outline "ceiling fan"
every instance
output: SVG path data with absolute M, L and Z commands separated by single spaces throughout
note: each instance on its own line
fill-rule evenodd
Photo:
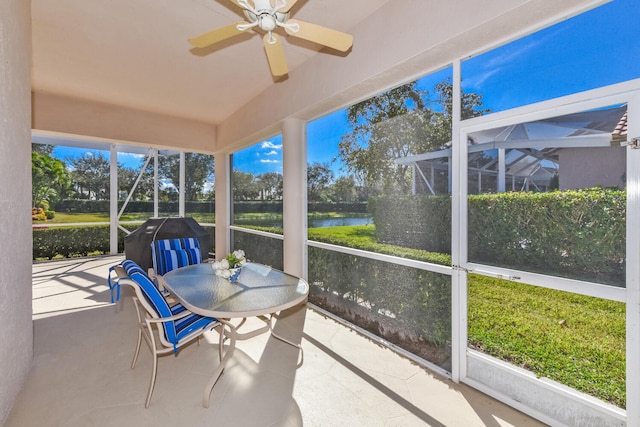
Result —
M 297 0 L 275 0 L 275 6 L 271 5 L 271 0 L 229 0 L 243 9 L 248 22 L 242 21 L 199 35 L 188 40 L 190 44 L 197 48 L 204 48 L 238 35 L 250 29 L 258 29 L 266 32 L 263 38 L 264 46 L 272 75 L 277 78 L 286 75 L 288 71 L 284 50 L 280 36 L 273 31 L 280 27 L 284 29 L 288 35 L 310 41 L 339 51 L 346 52 L 352 47 L 353 37 L 348 34 L 314 24 L 289 18 L 291 8 L 296 4 Z

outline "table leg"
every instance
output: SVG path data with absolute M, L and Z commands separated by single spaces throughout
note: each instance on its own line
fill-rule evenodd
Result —
M 235 349 L 236 341 L 236 328 L 229 322 L 221 319 L 217 319 L 223 324 L 222 333 L 226 334 L 224 325 L 229 329 L 229 347 L 225 353 L 221 358 L 219 366 L 216 369 L 212 377 L 206 386 L 203 395 L 203 407 L 208 408 L 210 401 L 210 395 L 214 386 L 224 370 L 228 361 L 232 356 Z M 224 340 L 220 339 L 220 345 L 223 345 Z
M 301 358 L 298 364 L 298 366 L 302 366 L 304 359 L 304 354 L 302 346 L 284 338 L 284 337 L 281 336 L 276 334 L 273 329 L 272 321 L 274 316 L 270 315 L 268 319 L 268 324 L 271 335 L 275 338 L 296 348 L 299 350 Z

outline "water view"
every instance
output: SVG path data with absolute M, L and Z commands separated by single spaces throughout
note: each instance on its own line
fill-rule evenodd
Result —
M 370 217 L 341 217 L 337 218 L 308 218 L 308 228 L 320 228 L 342 226 L 358 226 L 372 224 L 374 220 Z M 234 225 L 249 225 L 265 227 L 282 228 L 282 217 L 273 218 L 266 218 L 258 219 L 254 218 L 250 219 L 234 219 Z

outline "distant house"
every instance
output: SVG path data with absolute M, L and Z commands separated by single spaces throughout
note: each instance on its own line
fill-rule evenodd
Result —
M 624 188 L 626 180 L 626 150 L 620 143 L 626 140 L 627 130 L 626 121 L 628 108 L 624 105 L 612 108 L 595 110 L 475 132 L 468 135 L 468 193 L 516 191 L 545 191 L 556 188 L 564 189 L 588 188 L 597 186 Z M 414 193 L 439 194 L 451 191 L 451 142 L 438 150 L 397 159 L 395 163 L 413 167 Z

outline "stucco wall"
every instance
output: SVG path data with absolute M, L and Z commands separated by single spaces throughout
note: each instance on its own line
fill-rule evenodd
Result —
M 597 187 L 612 187 L 625 188 L 626 180 L 626 148 L 622 147 L 607 148 L 597 147 L 595 148 L 569 148 L 560 150 L 559 155 L 559 187 L 563 190 Z
M 0 183 L 0 237 L 1 241 L 0 248 L 0 426 L 4 423 L 15 399 L 29 371 L 33 356 L 33 330 L 31 300 L 31 265 L 32 251 L 30 209 L 31 188 L 30 91 L 30 2 L 22 0 L 1 0 L 0 5 Z
M 169 116 L 157 113 L 137 110 L 53 94 L 41 93 L 33 93 L 33 114 L 32 125 L 33 129 L 117 140 L 170 149 L 184 149 L 197 152 L 213 152 L 215 144 L 215 126 L 211 124 L 183 118 Z

